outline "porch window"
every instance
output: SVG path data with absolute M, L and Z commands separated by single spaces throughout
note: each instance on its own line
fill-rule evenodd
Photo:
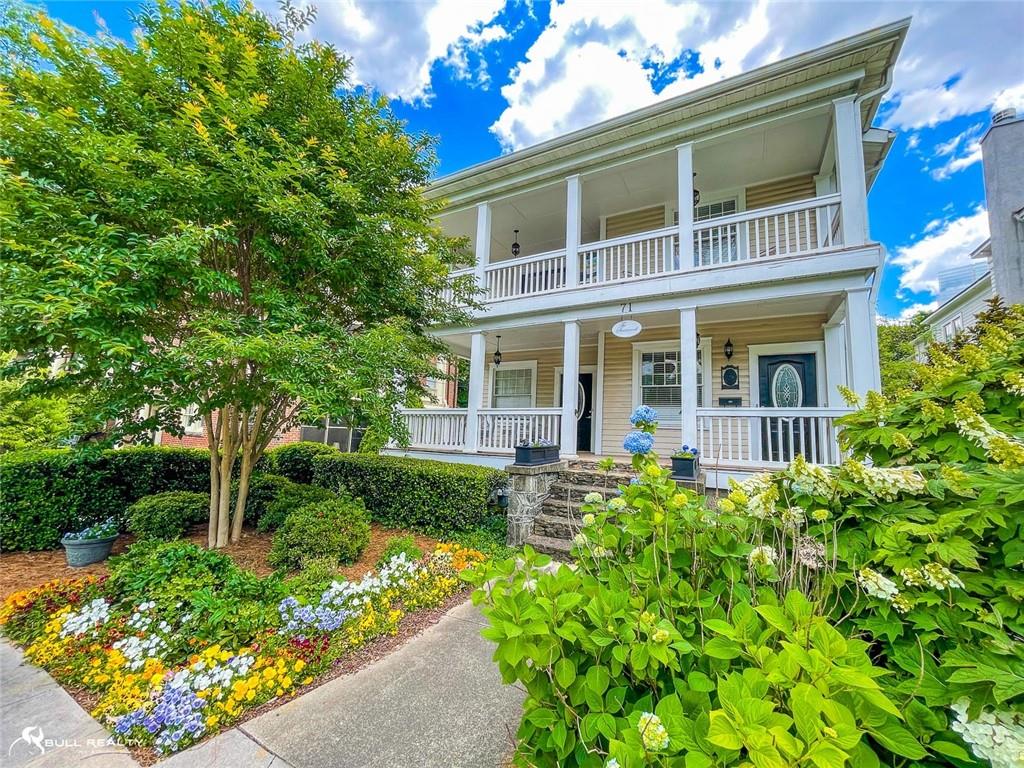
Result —
M 677 421 L 681 415 L 682 385 L 683 381 L 680 368 L 680 353 L 677 342 L 643 342 L 634 345 L 636 352 L 636 381 L 638 388 L 635 405 L 648 405 L 659 411 L 665 422 Z M 706 358 L 705 350 L 709 348 L 710 338 L 702 337 L 697 353 L 696 390 L 698 407 L 705 407 Z
M 534 404 L 534 367 L 525 365 L 521 366 L 506 363 L 502 366 L 493 368 L 492 386 L 492 408 L 531 408 Z

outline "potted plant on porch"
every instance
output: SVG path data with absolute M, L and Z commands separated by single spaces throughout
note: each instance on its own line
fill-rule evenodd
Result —
M 672 477 L 675 479 L 696 480 L 699 473 L 699 449 L 684 445 L 672 454 L 671 460 L 672 464 Z
M 88 527 L 78 532 L 69 532 L 60 540 L 65 550 L 68 565 L 72 567 L 80 567 L 101 561 L 107 558 L 118 535 L 118 527 L 115 519 L 112 517 Z
M 515 447 L 515 465 L 530 466 L 558 462 L 560 446 L 547 439 L 539 439 L 534 441 L 524 440 Z

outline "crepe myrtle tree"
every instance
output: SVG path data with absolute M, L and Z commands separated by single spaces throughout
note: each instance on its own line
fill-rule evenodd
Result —
M 210 451 L 210 547 L 239 538 L 250 473 L 275 433 L 305 414 L 364 422 L 379 436 L 406 437 L 395 408 L 419 397 L 438 348 L 425 331 L 437 321 L 458 321 L 474 293 L 469 281 L 449 278 L 465 244 L 442 235 L 433 222 L 439 205 L 421 194 L 435 162 L 432 138 L 408 135 L 383 100 L 348 86 L 349 60 L 329 46 L 297 38 L 313 14 L 285 5 L 277 22 L 248 6 L 212 0 L 199 4 L 161 2 L 138 11 L 133 41 L 87 36 L 26 7 L 5 7 L 0 16 L 0 349 L 18 351 L 11 369 L 46 369 L 49 375 L 32 379 L 35 392 L 77 392 L 92 423 L 78 425 L 83 432 L 102 424 L 111 440 L 161 429 L 181 433 L 181 409 L 196 407 L 206 427 Z M 237 476 L 238 492 L 232 514 L 230 485 Z

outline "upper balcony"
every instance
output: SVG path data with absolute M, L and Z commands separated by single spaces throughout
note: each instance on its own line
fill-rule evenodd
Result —
M 880 248 L 869 239 L 866 195 L 892 142 L 893 134 L 870 125 L 890 81 L 891 70 L 907 24 L 899 22 L 474 167 L 437 181 L 429 193 L 449 201 L 438 221 L 446 233 L 467 238 L 464 273 L 473 273 L 487 311 L 495 314 L 529 312 L 538 308 L 631 300 L 658 291 L 673 294 L 837 272 L 867 272 L 878 267 Z

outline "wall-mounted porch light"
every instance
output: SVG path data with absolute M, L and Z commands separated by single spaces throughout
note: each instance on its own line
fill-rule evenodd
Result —
M 496 349 L 493 355 L 493 361 L 495 366 L 500 366 L 502 359 L 502 355 L 500 349 L 500 340 L 501 336 L 497 334 L 496 339 Z
M 733 356 L 734 352 L 734 347 L 730 337 L 726 342 L 724 346 L 724 353 L 727 360 Z
M 700 192 L 695 186 L 693 189 L 693 206 L 695 207 L 699 204 L 701 197 Z M 695 178 L 697 174 L 695 171 L 692 176 Z

